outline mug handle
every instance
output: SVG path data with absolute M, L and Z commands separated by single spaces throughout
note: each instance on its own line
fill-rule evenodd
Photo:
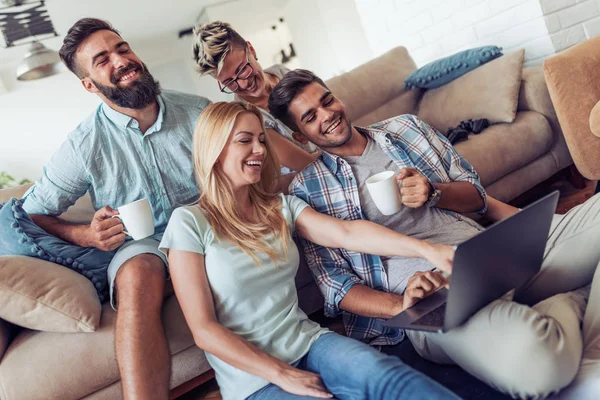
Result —
M 111 216 L 111 218 L 118 218 L 120 220 L 124 227 L 125 227 L 124 223 L 121 217 L 119 216 L 121 215 L 113 215 L 115 216 Z M 125 230 L 123 230 L 123 233 L 127 234 L 126 235 L 131 237 L 131 235 Z

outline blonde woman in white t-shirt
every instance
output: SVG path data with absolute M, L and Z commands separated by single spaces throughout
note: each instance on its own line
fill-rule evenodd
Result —
M 294 232 L 324 246 L 345 247 L 355 251 L 426 258 L 442 270 L 450 270 L 453 254 L 452 248 L 412 239 L 367 221 L 342 221 L 316 212 L 298 198 L 271 193 L 279 173 L 277 160 L 265 131 L 260 110 L 248 103 L 213 103 L 203 111 L 197 123 L 194 139 L 194 159 L 197 179 L 202 194 L 198 204 L 179 208 L 173 214 L 159 248 L 168 255 L 171 276 L 177 297 L 197 345 L 206 351 L 208 360 L 214 370 L 224 399 L 289 399 L 312 398 L 368 399 L 437 399 L 456 398 L 452 393 L 420 373 L 411 369 L 394 356 L 388 356 L 365 344 L 329 331 L 310 320 L 299 308 L 294 278 L 298 267 L 299 253 L 291 236 Z M 428 272 L 411 281 L 403 299 L 405 308 L 447 283 L 440 273 Z

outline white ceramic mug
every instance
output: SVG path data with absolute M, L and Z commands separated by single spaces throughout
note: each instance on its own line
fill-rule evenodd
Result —
M 113 216 L 121 220 L 125 228 L 124 233 L 130 236 L 135 240 L 139 240 L 145 238 L 154 234 L 155 230 L 152 210 L 149 202 L 147 198 L 143 198 L 134 202 L 118 207 L 119 215 Z
M 383 215 L 391 215 L 399 211 L 402 206 L 401 196 L 399 188 L 399 183 L 396 178 L 396 174 L 392 171 L 385 171 L 372 176 L 366 180 L 367 187 L 373 201 Z

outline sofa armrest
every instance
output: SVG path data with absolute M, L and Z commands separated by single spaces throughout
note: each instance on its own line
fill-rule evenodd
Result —
M 71 223 L 89 223 L 92 219 L 95 212 L 93 207 L 89 193 L 86 194 L 86 195 L 77 200 L 75 204 L 70 207 L 67 211 L 59 217 Z M 7 202 L 12 197 L 19 199 L 21 199 L 26 192 L 31 186 L 33 184 L 26 184 L 24 185 L 0 189 L 0 202 Z
M 542 67 L 523 68 L 521 86 L 519 96 L 518 111 L 535 111 L 545 116 L 550 124 L 555 134 L 561 132 L 560 126 L 550 95 Z
M 583 176 L 592 180 L 600 179 L 600 138 L 592 134 L 589 123 L 590 113 L 593 108 L 600 98 L 600 35 L 574 46 L 545 60 L 544 65 L 544 71 L 550 95 L 569 150 L 576 166 Z
M 6 202 L 13 197 L 18 199 L 22 198 L 25 193 L 29 188 L 32 184 L 23 185 L 11 187 L 0 189 L 0 202 Z

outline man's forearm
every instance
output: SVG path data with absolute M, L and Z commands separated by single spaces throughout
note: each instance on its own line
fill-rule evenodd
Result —
M 86 235 L 89 225 L 76 225 L 55 217 L 43 215 L 30 215 L 30 218 L 41 228 L 47 232 L 64 240 L 73 244 L 85 247 L 90 247 L 86 239 Z
M 493 221 L 498 221 L 509 217 L 517 213 L 519 209 L 488 196 L 488 207 L 484 217 L 486 217 Z
M 442 192 L 439 201 L 437 202 L 436 207 L 450 210 L 462 213 L 473 212 L 481 210 L 484 206 L 484 202 L 479 192 L 474 185 L 468 182 L 453 182 L 445 184 L 437 183 L 434 185 Z
M 340 303 L 339 306 L 342 310 L 359 315 L 372 318 L 380 318 L 389 319 L 400 313 L 403 309 L 403 296 L 397 294 L 384 292 L 376 290 L 361 284 L 356 284 L 349 290 Z

